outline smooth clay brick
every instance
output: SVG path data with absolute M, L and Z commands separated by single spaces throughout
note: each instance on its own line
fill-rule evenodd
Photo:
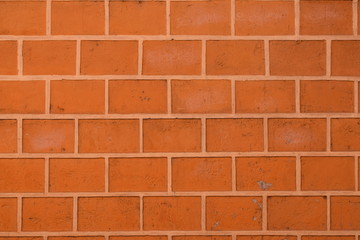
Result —
M 360 213 L 360 197 L 356 196 L 334 196 L 330 198 L 330 225 L 331 223 L 330 229 L 333 230 L 360 230 L 360 222 L 357 220 Z
M 331 151 L 360 151 L 360 143 L 359 139 L 360 133 L 360 119 L 356 118 L 335 118 L 331 120 Z
M 0 75 L 15 75 L 18 73 L 18 69 L 17 64 L 18 64 L 17 55 L 17 42 L 15 41 L 0 41 Z M 0 7 L 2 2 L 1 3 L 0 1 Z
M 17 198 L 0 198 L 0 232 L 16 232 L 17 230 Z
M 360 76 L 360 70 L 359 66 L 360 62 L 360 41 L 354 40 L 349 40 L 347 41 L 332 41 L 331 46 L 331 74 L 334 76 Z
M 279 197 L 269 197 L 268 200 L 267 212 L 268 216 L 268 229 L 271 230 L 326 230 L 326 197 L 316 196 L 299 196 L 283 197 L 277 196 Z
M 246 1 L 242 0 L 236 0 L 235 21 L 235 29 L 236 35 L 289 35 L 294 34 L 295 28 L 295 14 L 294 1 L 262 1 L 250 0 Z
M 144 230 L 201 230 L 201 201 L 200 197 L 144 197 Z
M 109 163 L 109 191 L 112 192 L 160 192 L 167 191 L 168 168 L 167 163 L 167 158 L 110 158 Z
M 0 153 L 13 153 L 17 152 L 17 130 L 17 120 L 13 120 L 11 119 L 9 120 L 0 120 L 0 134 L 1 138 L 0 145 Z
M 171 10 L 170 15 L 171 21 L 170 28 L 171 34 L 178 35 L 229 35 L 231 30 L 230 24 L 231 16 L 230 0 L 216 0 L 214 1 L 175 1 L 171 2 Z

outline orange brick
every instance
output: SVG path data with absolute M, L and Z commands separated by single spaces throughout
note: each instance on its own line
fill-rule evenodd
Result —
M 268 197 L 268 229 L 271 230 L 326 230 L 326 197 L 308 196 L 302 196 L 288 197 Z
M 206 229 L 209 231 L 216 231 L 239 230 L 261 230 L 262 226 L 262 197 L 206 197 Z
M 62 114 L 74 113 L 81 114 L 95 114 L 104 113 L 105 105 L 105 86 L 104 81 L 100 80 L 61 80 L 57 81 L 52 80 L 51 83 L 50 109 L 51 113 Z
M 359 69 L 360 61 L 360 41 L 353 41 L 347 40 L 349 41 L 332 41 L 331 50 L 331 74 L 335 76 L 360 76 L 360 67 Z
M 9 236 L 10 237 L 0 237 L 0 240 L 44 240 L 44 238 L 42 237 L 37 237 L 33 236 L 29 237 L 25 237 L 21 236 L 17 237 L 13 237 Z
M 57 0 L 52 2 L 51 13 L 51 33 L 55 35 L 83 35 L 104 34 L 105 22 L 105 18 L 104 1 L 58 1 Z
M 270 41 L 270 71 L 271 75 L 292 76 L 316 76 L 325 75 L 326 63 L 326 52 L 325 41 L 320 40 L 308 41 L 284 41 Z
M 81 74 L 90 75 L 130 75 L 137 74 L 138 58 L 138 45 L 137 41 L 118 41 L 106 40 L 102 41 L 98 40 L 92 40 L 88 41 L 81 41 Z
M 301 157 L 301 178 L 302 182 L 301 184 L 302 190 L 312 190 L 310 191 L 325 190 L 335 191 L 338 190 L 355 190 L 355 162 L 353 157 Z
M 38 197 L 36 198 L 23 198 L 22 215 L 22 231 L 28 232 L 45 231 L 53 232 L 70 231 L 72 230 L 73 222 L 73 198 L 49 197 Z
M 235 92 L 236 96 L 235 103 L 236 101 L 236 113 L 288 113 L 295 112 L 295 81 L 274 81 L 266 80 L 264 81 L 236 81 L 235 85 L 236 87 Z
M 0 120 L 0 153 L 13 153 L 17 152 L 17 120 Z
M 0 178 L 0 192 L 6 192 L 10 193 L 19 192 L 44 192 L 45 172 L 45 166 L 44 159 L 0 159 L 0 169 L 1 173 Z
M 166 3 L 163 1 L 148 1 L 137 2 L 110 1 L 110 34 L 129 35 L 164 35 L 166 32 Z
M 312 118 L 306 118 L 304 119 L 269 119 L 268 124 L 269 133 L 268 137 L 269 141 L 269 151 L 326 151 L 326 119 Z
M 332 0 L 324 1 L 319 1 L 301 0 L 300 3 L 300 33 L 304 35 L 337 35 L 352 34 L 352 2 L 340 0 L 336 1 Z
M 2 1 L 0 4 L 0 35 L 44 35 L 46 31 L 46 1 Z
M 126 192 L 130 191 L 139 192 L 149 192 L 153 191 L 156 192 L 167 191 L 167 158 L 110 158 L 109 165 L 109 191 L 114 192 Z
M 144 137 L 144 151 L 147 152 L 199 152 L 201 149 L 201 119 L 145 119 L 143 123 L 144 127 L 143 133 Z
M 31 120 L 27 119 L 23 121 L 23 151 L 27 153 L 69 153 L 74 152 L 74 143 L 75 131 L 74 120 Z
M 0 113 L 5 114 L 20 113 L 24 114 L 29 113 L 37 114 L 35 113 L 44 113 L 45 109 L 45 81 L 25 81 L 0 81 Z
M 193 236 L 189 235 L 185 235 L 183 236 L 174 236 L 173 235 L 172 240 L 231 240 L 231 236 L 211 235 L 213 236 L 205 235 L 207 236 L 203 235 L 204 236 L 199 235 Z
M 144 230 L 201 230 L 201 197 L 144 197 Z
M 344 119 L 331 119 L 331 151 L 360 151 L 360 143 L 359 139 L 360 133 L 360 118 L 346 118 Z
M 319 236 L 315 235 L 317 236 L 302 236 L 301 240 L 355 240 L 355 236 Z
M 81 231 L 109 231 L 132 230 L 139 230 L 140 224 L 140 204 L 139 197 L 92 197 L 88 198 L 82 197 L 78 201 L 78 229 Z
M 360 200 L 360 197 L 356 196 L 335 196 L 331 197 L 330 208 L 330 218 L 331 230 L 360 230 L 360 222 L 358 221 L 360 212 L 360 208 L 359 204 Z
M 235 24 L 235 29 L 236 35 L 287 35 L 294 34 L 294 21 L 295 17 L 294 10 L 294 1 L 256 1 L 252 0 L 248 1 L 238 0 L 236 1 Z
M 301 112 L 354 112 L 354 82 L 350 81 L 301 81 L 300 86 L 300 104 Z
M 133 113 L 167 113 L 167 84 L 166 80 L 110 80 L 109 83 L 109 112 L 112 113 L 130 114 Z
M 49 174 L 49 179 L 50 183 L 49 188 L 51 192 L 99 192 L 105 190 L 105 163 L 103 158 L 89 159 L 83 159 L 65 158 L 63 159 L 50 159 Z
M 76 41 L 68 40 L 45 40 L 41 41 L 23 41 L 23 71 L 25 75 L 68 75 L 75 74 L 76 62 Z
M 143 74 L 148 75 L 196 75 L 200 74 L 201 70 L 201 41 L 189 41 L 144 41 L 143 46 L 144 51 L 143 54 Z
M 237 157 L 236 160 L 237 191 L 257 191 L 261 190 L 272 191 L 288 191 L 295 190 L 296 178 L 296 168 L 295 157 Z
M 206 145 L 207 151 L 214 152 L 231 152 L 262 151 L 264 147 L 263 140 L 264 140 L 263 133 L 263 119 L 207 119 L 206 124 Z
M 51 240 L 105 240 L 105 237 L 101 236 L 64 236 L 66 237 L 62 236 L 49 236 L 48 239 Z
M 170 16 L 171 22 L 170 26 L 171 30 L 171 34 L 180 35 L 230 35 L 230 13 L 231 15 L 230 0 L 216 0 L 214 1 L 205 1 L 201 2 L 197 1 L 189 1 L 171 2 L 171 8 Z
M 287 240 L 297 240 L 297 237 L 295 236 L 290 236 L 286 235 L 282 236 L 278 235 L 280 236 L 267 235 L 269 236 L 252 236 L 248 235 L 250 236 L 237 236 L 236 240 Z
M 231 113 L 231 82 L 227 80 L 173 80 L 171 89 L 172 91 L 172 112 L 175 113 Z
M 166 236 L 160 236 L 148 235 L 146 236 L 109 236 L 110 240 L 168 240 L 168 237 Z
M 0 198 L 0 232 L 16 232 L 17 230 L 17 199 L 15 198 Z
M 16 75 L 18 70 L 17 65 L 17 42 L 15 41 L 0 41 L 0 75 Z M 0 2 L 0 6 L 4 3 L 5 2 Z M 0 13 L 2 9 L 0 7 L 0 11 Z M 1 13 L 0 15 L 0 20 L 1 18 Z
M 183 191 L 231 191 L 231 175 L 232 171 L 231 166 L 231 158 L 172 158 L 172 187 L 174 192 Z
M 213 41 L 211 40 L 206 42 L 206 70 L 207 74 L 212 75 L 261 75 L 265 73 L 264 46 L 263 41 L 247 40 L 237 40 Z
M 140 135 L 139 132 L 139 120 L 119 119 L 103 119 L 93 120 L 79 120 L 79 152 L 84 153 L 119 153 L 138 152 L 139 150 Z

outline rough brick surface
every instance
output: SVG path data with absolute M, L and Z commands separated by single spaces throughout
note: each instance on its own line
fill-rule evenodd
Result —
M 0 240 L 360 240 L 360 0 L 0 0 Z

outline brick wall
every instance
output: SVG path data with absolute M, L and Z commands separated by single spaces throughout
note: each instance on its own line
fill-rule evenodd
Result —
M 360 8 L 357 0 L 284 0 L 280 1 L 226 0 L 193 1 L 185 0 L 138 1 L 126 0 L 0 0 L 0 240 L 339 240 L 359 240 L 360 230 L 359 160 L 360 150 L 359 81 L 360 73 Z

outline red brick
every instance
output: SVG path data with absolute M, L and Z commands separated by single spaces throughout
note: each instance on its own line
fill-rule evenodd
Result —
M 145 119 L 143 123 L 144 127 L 143 133 L 144 139 L 144 151 L 147 152 L 199 152 L 201 149 L 201 119 Z
M 44 240 L 44 238 L 42 237 L 33 236 L 31 237 L 25 237 L 21 236 L 17 237 L 16 236 L 14 237 L 8 236 L 10 237 L 0 237 L 0 240 Z
M 166 32 L 166 3 L 163 1 L 148 1 L 137 2 L 110 1 L 110 34 L 129 35 L 164 35 Z
M 325 41 L 318 40 L 310 41 L 277 41 L 273 40 L 275 41 L 270 41 L 270 71 L 271 75 L 292 76 L 316 76 L 325 75 L 326 63 L 326 52 Z
M 134 230 L 139 230 L 140 224 L 140 206 L 139 197 L 92 197 L 88 198 L 82 197 L 78 201 L 78 229 L 81 231 L 111 231 Z
M 201 70 L 201 41 L 189 41 L 185 40 L 183 41 L 144 41 L 143 46 L 143 74 L 148 75 L 196 75 L 200 74 Z
M 206 42 L 206 68 L 207 74 L 212 75 L 261 75 L 265 73 L 264 46 L 263 41 L 247 40 L 234 40 L 218 41 L 220 40 L 213 41 L 211 40 Z
M 105 237 L 101 236 L 49 236 L 48 239 L 51 240 L 105 240 Z
M 360 197 L 356 196 L 335 196 L 331 197 L 330 208 L 330 218 L 331 230 L 360 230 L 360 222 L 358 221 L 360 212 Z
M 216 0 L 214 1 L 193 1 L 171 2 L 171 10 L 170 14 L 171 22 L 170 26 L 171 28 L 171 34 L 180 35 L 230 35 L 230 13 L 231 15 L 230 0 Z
M 206 197 L 206 229 L 209 231 L 217 231 L 240 230 L 262 230 L 262 197 Z
M 0 153 L 13 153 L 17 152 L 17 120 L 0 120 L 0 140 L 1 138 L 0 145 Z
M 275 236 L 271 235 L 263 236 L 252 236 L 248 235 L 250 236 L 237 236 L 236 240 L 297 240 L 297 237 L 295 236 L 290 236 L 286 235 L 280 236 L 282 235 Z
M 173 80 L 171 84 L 172 96 L 172 112 L 175 113 L 231 113 L 231 82 L 227 80 Z
M 296 168 L 295 157 L 237 157 L 236 160 L 237 191 L 257 191 L 261 190 L 272 191 L 288 191 L 295 190 L 296 179 Z
M 112 40 L 91 40 L 87 41 L 81 41 L 81 74 L 88 75 L 130 75 L 137 74 L 138 60 L 138 42 L 133 40 L 129 41 L 125 41 L 121 40 L 120 41 Z
M 46 30 L 46 1 L 2 1 L 0 4 L 0 35 L 44 35 Z
M 301 81 L 300 86 L 300 104 L 301 112 L 354 112 L 354 82 L 350 81 Z
M 60 114 L 68 114 L 72 113 L 77 114 L 97 114 L 104 113 L 105 105 L 105 86 L 104 81 L 100 80 L 60 80 L 58 81 L 51 81 L 51 91 L 50 104 L 51 113 Z
M 331 151 L 360 151 L 360 143 L 359 139 L 360 133 L 360 118 L 346 118 L 340 119 L 331 119 Z
M 301 240 L 355 240 L 355 236 L 319 236 L 316 235 L 312 236 L 302 236 Z
M 138 152 L 139 150 L 140 135 L 139 130 L 139 120 L 123 119 L 90 119 L 88 120 L 79 120 L 79 152 L 84 153 L 119 153 Z
M 231 152 L 262 151 L 264 147 L 263 146 L 263 119 L 207 119 L 206 124 L 206 142 L 207 151 L 214 152 Z
M 23 122 L 23 151 L 27 153 L 69 153 L 74 152 L 74 145 L 75 131 L 74 120 L 68 120 L 62 119 L 56 120 L 52 119 L 42 120 L 34 120 L 25 119 Z
M 269 133 L 268 137 L 269 141 L 269 151 L 326 151 L 326 119 L 314 118 L 294 119 L 284 119 L 269 119 L 268 124 Z
M 0 75 L 16 75 L 18 71 L 17 64 L 17 42 L 15 41 L 0 41 Z M 5 2 L 0 2 L 0 6 L 4 3 Z M 2 9 L 0 7 L 0 11 L 0 13 Z
M 72 158 L 65 158 L 63 159 L 50 159 L 49 174 L 49 179 L 50 183 L 49 188 L 51 192 L 100 192 L 105 190 L 105 163 L 103 158 L 90 159 Z
M 231 175 L 232 171 L 231 166 L 231 158 L 172 158 L 172 190 L 176 192 L 183 191 L 231 191 Z
M 45 109 L 45 81 L 0 81 L 0 113 L 5 114 L 20 113 L 24 114 L 29 113 L 37 114 L 35 113 L 44 113 Z
M 167 84 L 166 80 L 110 80 L 109 83 L 109 112 L 112 113 L 130 114 L 133 113 L 167 113 Z
M 22 231 L 29 232 L 44 231 L 52 232 L 71 231 L 73 224 L 73 198 L 49 197 L 38 197 L 36 198 L 23 198 L 22 214 Z
M 110 236 L 110 240 L 168 240 L 168 237 L 166 236 L 160 236 L 148 235 L 146 236 Z
M 41 41 L 23 41 L 23 71 L 25 75 L 68 75 L 75 74 L 76 62 L 76 41 L 68 40 L 45 40 Z
M 336 1 L 332 0 L 324 1 L 317 1 L 301 0 L 300 3 L 300 33 L 304 35 L 339 35 L 352 34 L 352 2 L 340 0 Z
M 201 197 L 144 197 L 144 230 L 200 230 L 201 226 Z
M 307 190 L 316 191 L 321 190 L 330 191 L 351 190 L 355 190 L 355 162 L 353 157 L 301 157 L 301 170 L 302 190 Z
M 294 8 L 294 1 L 257 1 L 249 0 L 251 1 L 236 0 L 235 27 L 236 35 L 287 35 L 294 34 L 294 21 L 295 17 Z
M 326 230 L 326 197 L 308 196 L 284 197 L 268 197 L 268 229 L 271 230 Z
M 167 158 L 110 158 L 109 165 L 109 190 L 112 192 L 156 192 L 167 191 Z
M 186 235 L 182 236 L 174 236 L 173 235 L 172 240 L 231 240 L 231 236 L 213 235 L 212 236 L 206 235 L 207 236 L 203 235 L 204 236 L 199 235 L 193 236 Z
M 360 61 L 360 41 L 355 41 L 357 40 L 352 41 L 348 40 L 349 41 L 332 41 L 331 50 L 331 74 L 335 76 L 360 76 L 360 67 L 359 69 Z
M 236 81 L 235 85 L 236 87 L 235 91 L 236 97 L 235 101 L 236 103 L 236 113 L 288 113 L 295 112 L 295 81 L 274 81 L 266 80 L 264 81 Z
M 0 198 L 0 232 L 16 232 L 17 230 L 17 198 Z
M 0 169 L 1 173 L 0 178 L 0 192 L 6 192 L 10 193 L 21 192 L 44 192 L 45 170 L 45 166 L 44 159 L 0 159 Z
M 104 34 L 105 22 L 105 18 L 104 1 L 60 1 L 56 0 L 52 2 L 51 12 L 51 19 L 52 17 L 51 26 L 51 33 L 55 35 L 83 35 Z

